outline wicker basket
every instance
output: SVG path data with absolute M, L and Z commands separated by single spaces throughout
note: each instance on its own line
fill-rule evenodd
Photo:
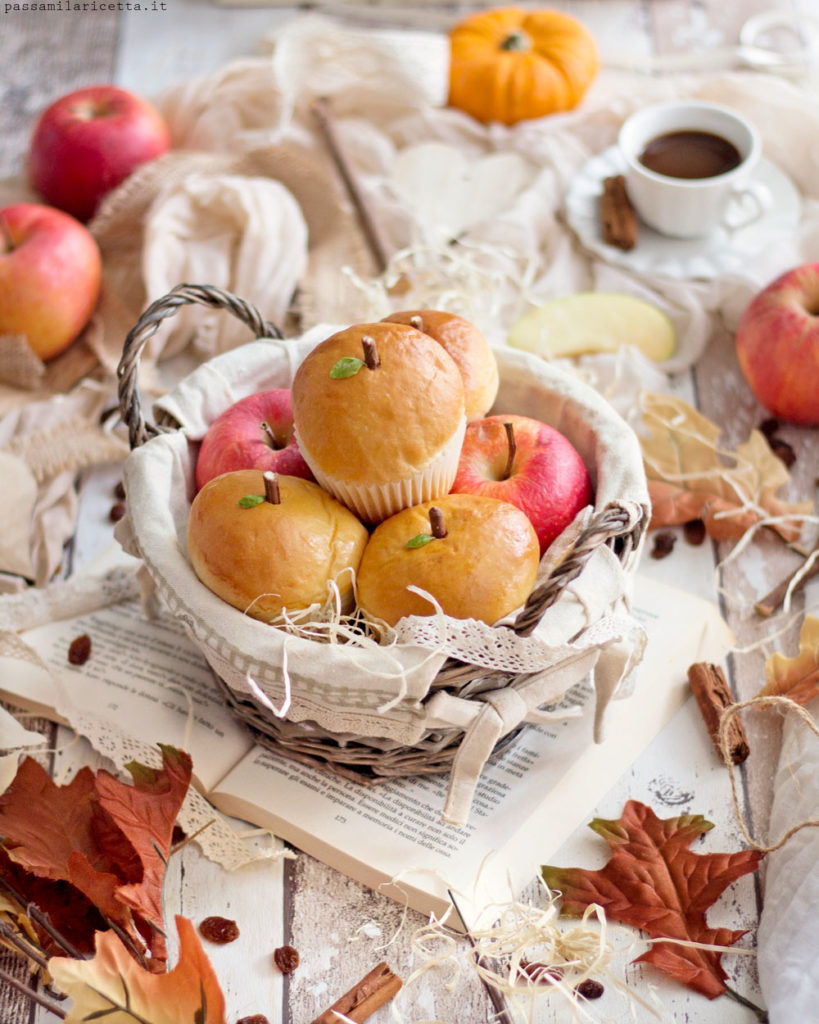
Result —
M 242 630 L 261 630 L 268 637 L 280 631 L 249 619 L 225 605 L 225 627 L 204 629 L 197 616 L 197 602 L 216 599 L 201 585 L 194 601 L 180 599 L 159 547 L 152 553 L 144 535 L 151 523 L 131 509 L 135 472 L 129 481 L 129 463 L 137 457 L 138 450 L 181 433 L 180 423 L 166 409 L 157 408 L 155 424 L 145 420 L 137 382 L 139 359 L 144 346 L 162 322 L 185 304 L 197 303 L 229 311 L 247 324 L 258 339 L 282 339 L 278 329 L 265 321 L 255 309 L 233 295 L 209 286 L 181 285 L 149 307 L 127 337 L 118 372 L 121 413 L 128 428 L 133 455 L 126 462 L 125 477 L 134 549 L 143 557 L 161 595 L 200 646 L 223 685 L 227 701 L 261 743 L 297 759 L 320 764 L 350 778 L 368 782 L 399 776 L 449 771 L 466 733 L 463 727 L 424 728 L 412 743 L 396 742 L 387 729 L 380 736 L 371 711 L 362 717 L 359 729 L 354 710 L 347 718 L 348 729 L 328 728 L 319 715 L 309 717 L 304 710 L 282 716 L 272 712 L 269 703 L 250 690 L 225 682 L 221 668 L 241 644 Z M 590 389 L 586 389 L 595 416 L 613 431 L 611 445 L 622 460 L 624 447 L 631 453 L 628 473 L 633 501 L 599 506 L 550 575 L 535 588 L 510 628 L 520 636 L 529 636 L 571 582 L 577 580 L 599 548 L 606 546 L 628 573 L 633 568 L 647 522 L 648 502 L 636 439 L 620 418 Z M 527 678 L 451 658 L 441 664 L 415 714 L 422 714 L 424 701 L 441 692 L 481 705 L 509 686 L 525 684 Z M 239 377 L 253 347 L 245 346 L 205 364 L 220 369 L 229 365 L 233 379 Z M 266 666 L 255 663 L 246 671 L 259 678 L 268 670 L 272 680 L 283 670 L 275 654 Z M 328 646 L 314 642 L 316 676 L 325 673 Z M 515 353 L 515 366 L 534 366 L 537 373 L 554 373 L 539 360 Z M 177 511 L 177 547 L 184 547 L 183 508 Z M 520 731 L 519 725 L 498 738 L 495 751 L 508 744 Z M 246 381 L 238 388 L 246 393 L 275 385 L 256 386 Z M 188 503 L 193 492 L 192 473 L 187 473 Z M 300 698 L 296 679 L 293 696 L 295 706 Z M 285 347 L 292 343 L 280 340 L 269 344 Z M 591 467 L 593 479 L 599 475 L 599 467 Z M 349 683 L 356 685 L 354 670 Z

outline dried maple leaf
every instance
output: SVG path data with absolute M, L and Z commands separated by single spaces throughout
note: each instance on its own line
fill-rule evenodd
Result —
M 137 914 L 137 924 L 144 920 L 150 927 L 144 935 L 153 956 L 164 960 L 166 955 L 161 898 L 164 875 L 171 846 L 174 825 L 190 783 L 192 767 L 189 755 L 167 745 L 160 745 L 163 757 L 163 769 L 153 769 L 133 761 L 126 766 L 135 783 L 130 787 L 103 770 L 97 774 L 96 786 L 100 803 L 130 843 L 141 866 L 141 877 L 117 888 L 115 897 Z
M 757 851 L 744 851 L 733 854 L 694 854 L 687 848 L 694 839 L 714 826 L 699 814 L 660 820 L 647 805 L 629 800 L 619 820 L 594 819 L 589 826 L 606 840 L 614 852 L 601 871 L 545 866 L 540 870 L 548 887 L 563 893 L 561 913 L 579 917 L 590 904 L 601 905 L 609 918 L 642 929 L 655 938 L 672 938 L 692 942 L 728 946 L 738 940 L 745 932 L 709 927 L 704 914 L 730 883 L 756 867 L 762 855 Z M 676 944 L 658 943 L 637 960 L 647 962 L 711 999 L 725 992 L 725 978 L 718 952 Z
M 758 696 L 785 696 L 798 703 L 804 705 L 819 696 L 819 618 L 806 615 L 800 632 L 799 645 L 799 653 L 791 659 L 780 653 L 775 653 L 766 660 L 767 683 L 760 692 Z
M 36 903 L 82 952 L 91 951 L 94 931 L 105 926 L 105 919 L 119 926 L 139 950 L 146 944 L 152 958 L 163 962 L 166 955 L 161 907 L 162 883 L 174 822 L 191 778 L 190 757 L 170 747 L 162 747 L 163 768 L 157 771 L 129 764 L 135 785 L 127 785 L 106 772 L 82 768 L 67 786 L 58 786 L 34 759 L 24 758 L 9 789 L 0 798 L 0 834 L 4 838 L 0 856 L 0 873 L 29 901 Z
M 753 430 L 747 440 L 732 451 L 718 447 L 720 428 L 687 403 L 672 396 L 647 393 L 643 399 L 643 423 L 646 433 L 640 438 L 652 507 L 651 527 L 678 525 L 694 519 L 702 519 L 710 536 L 718 541 L 737 539 L 751 526 L 767 517 L 792 517 L 792 522 L 775 524 L 774 528 L 787 540 L 796 540 L 801 532 L 800 519 L 813 510 L 810 502 L 790 503 L 776 497 L 776 491 L 790 480 L 789 473 L 783 462 L 774 454 L 762 432 Z
M 187 919 L 178 915 L 175 919 L 179 938 L 179 959 L 173 969 L 164 974 L 153 974 L 140 967 L 113 931 L 97 933 L 95 957 L 88 961 L 62 957 L 52 958 L 48 963 L 48 969 L 56 985 L 74 1001 L 65 1019 L 66 1024 L 79 1024 L 93 1020 L 113 1024 L 225 1024 L 225 1007 L 224 998 L 211 964 L 203 950 L 192 923 Z

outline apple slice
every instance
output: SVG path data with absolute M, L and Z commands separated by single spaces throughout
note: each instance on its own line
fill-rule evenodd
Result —
M 569 357 L 592 353 L 613 352 L 632 345 L 652 361 L 662 362 L 670 357 L 675 347 L 675 332 L 669 317 L 655 306 L 645 301 L 626 294 L 598 292 L 583 292 L 546 302 L 523 316 L 512 327 L 508 339 L 509 345 L 546 357 Z

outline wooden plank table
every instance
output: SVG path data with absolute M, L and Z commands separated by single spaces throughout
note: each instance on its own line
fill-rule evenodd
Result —
M 211 912 L 237 918 L 247 935 L 255 970 L 243 970 L 240 956 L 219 949 L 212 955 L 229 998 L 229 1024 L 244 1015 L 264 1012 L 271 1024 L 306 1024 L 383 957 L 406 978 L 417 965 L 409 935 L 423 920 L 413 913 L 404 921 L 401 907 L 304 855 L 286 863 L 259 865 L 235 876 L 227 876 L 190 848 L 172 862 L 166 903 L 197 921 Z M 193 0 L 167 0 L 160 11 L 90 10 L 79 13 L 0 11 L 0 177 L 19 171 L 34 117 L 52 99 L 84 84 L 111 80 L 146 95 L 189 75 L 213 70 L 232 57 L 252 53 L 263 33 L 294 13 L 291 9 L 255 7 L 228 9 Z M 594 31 L 604 54 L 661 55 L 734 44 L 744 20 L 765 9 L 812 13 L 815 0 L 564 0 L 553 5 L 577 15 Z M 764 416 L 740 377 L 730 333 L 719 329 L 692 373 L 677 384 L 695 396 L 700 410 L 724 427 L 730 444 L 741 441 Z M 441 978 L 432 975 L 401 1001 L 403 1020 L 491 1021 L 493 1011 L 485 994 L 474 978 L 448 992 Z M 755 832 L 764 836 L 778 736 L 768 717 L 747 721 L 754 756 L 742 774 L 744 795 Z M 78 565 L 111 537 L 107 515 L 118 466 L 84 480 L 82 509 L 73 557 Z M 368 22 L 440 27 L 474 5 L 389 8 L 371 4 L 363 12 Z M 751 1013 L 732 1004 L 716 1007 L 685 991 L 667 999 L 667 1021 L 752 1021 Z M 798 454 L 793 473 L 795 495 L 812 495 L 819 457 L 817 431 L 784 426 L 782 434 Z M 760 539 L 754 568 L 756 593 L 762 594 L 798 563 L 798 558 L 773 539 Z M 737 699 L 749 697 L 759 689 L 764 653 L 757 651 L 731 658 L 731 684 Z M 648 792 L 662 775 L 660 754 L 650 751 L 614 791 L 623 797 Z M 7 1024 L 43 1024 L 52 1018 L 6 987 L 0 987 L 0 1019 Z M 299 949 L 303 965 L 289 979 L 258 968 L 284 940 Z M 758 914 L 759 891 L 751 881 L 739 888 L 729 920 L 753 926 Z M 742 647 L 757 637 L 756 623 L 738 616 L 730 602 L 723 607 Z M 727 593 L 749 592 L 746 568 L 731 562 L 720 580 Z M 57 753 L 47 758 L 55 775 L 77 757 L 77 750 L 59 750 L 66 739 L 62 730 L 50 729 Z M 558 1024 L 570 1019 L 564 1006 L 552 1004 L 538 1011 L 538 1020 Z M 732 820 L 726 785 L 718 809 L 696 808 Z M 658 577 L 674 577 L 674 558 L 650 567 Z M 0 959 L 7 969 L 25 974 L 15 957 L 5 954 Z M 363 23 L 361 8 L 347 12 L 354 23 Z M 374 1024 L 391 1019 L 386 1008 L 373 1017 Z M 781 642 L 795 644 L 796 624 Z M 650 1020 L 645 1011 L 637 1011 L 637 1020 Z M 794 601 L 796 611 L 804 605 L 803 595 Z M 713 549 L 714 560 L 728 551 Z

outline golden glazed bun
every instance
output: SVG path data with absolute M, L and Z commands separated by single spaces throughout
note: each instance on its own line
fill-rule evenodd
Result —
M 377 323 L 352 326 L 328 338 L 309 353 L 295 373 L 291 394 L 296 435 L 303 456 L 319 484 L 368 522 L 379 522 L 400 509 L 445 494 L 454 480 L 466 423 L 462 380 L 457 366 L 444 349 L 425 334 L 406 325 Z M 368 346 L 378 353 L 371 366 L 363 362 Z
M 329 594 L 329 581 L 336 581 L 346 611 L 353 605 L 353 579 L 367 541 L 367 530 L 353 514 L 314 483 L 300 478 L 270 474 L 278 484 L 280 504 L 265 500 L 246 508 L 241 503 L 243 498 L 266 495 L 264 474 L 257 470 L 239 470 L 214 477 L 197 493 L 190 510 L 187 534 L 188 556 L 199 580 L 224 601 L 255 618 L 270 622 L 284 610 L 294 612 L 325 601 Z
M 505 502 L 476 495 L 454 494 L 401 511 L 379 525 L 371 535 L 360 564 L 357 584 L 359 605 L 366 617 L 393 625 L 406 615 L 429 616 L 436 612 L 429 601 L 407 589 L 412 584 L 433 595 L 447 615 L 456 618 L 475 618 L 491 625 L 523 604 L 534 586 L 539 562 L 539 543 L 530 521 L 519 509 Z M 430 508 L 439 508 L 447 536 L 424 541 L 431 533 Z
M 407 324 L 426 334 L 443 347 L 455 362 L 459 369 L 463 380 L 467 420 L 471 421 L 482 418 L 493 405 L 499 386 L 499 373 L 495 355 L 481 332 L 469 321 L 455 314 L 437 310 L 422 309 L 394 313 L 383 319 L 387 322 Z

